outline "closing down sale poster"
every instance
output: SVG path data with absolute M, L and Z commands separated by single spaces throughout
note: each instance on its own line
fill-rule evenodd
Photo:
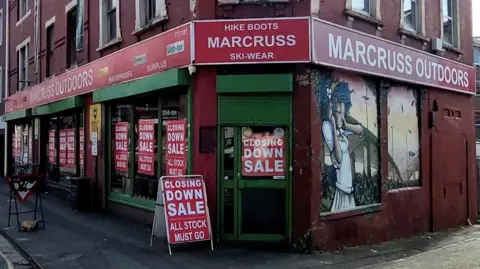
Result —
M 274 133 L 255 133 L 249 128 L 244 128 L 242 131 L 242 175 L 247 176 L 259 176 L 274 177 L 280 179 L 285 176 L 285 138 L 283 129 L 277 128 Z
M 210 224 L 209 220 L 206 194 L 203 180 L 200 176 L 192 178 L 182 177 L 168 177 L 162 177 L 162 183 L 164 203 L 165 208 L 166 222 L 169 244 L 175 244 L 210 240 Z

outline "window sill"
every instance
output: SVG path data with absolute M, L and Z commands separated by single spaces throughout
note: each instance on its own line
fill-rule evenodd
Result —
M 422 189 L 422 187 L 418 186 L 414 186 L 416 187 L 405 187 L 394 189 L 388 190 L 388 194 L 391 195 L 395 195 L 397 194 L 406 192 L 411 191 L 418 191 Z
M 367 214 L 380 211 L 384 209 L 384 204 L 378 203 L 377 204 L 373 204 L 364 206 L 360 206 L 352 210 L 343 211 L 337 212 L 332 212 L 322 213 L 320 214 L 320 218 L 325 221 L 331 220 L 335 220 L 361 215 Z
M 291 1 L 289 0 L 218 0 L 218 5 L 227 5 L 246 4 L 262 4 L 262 5 L 266 3 L 288 3 Z
M 31 13 L 31 9 L 29 9 L 29 11 L 22 17 L 16 22 L 16 26 L 19 26 Z
M 135 29 L 132 33 L 132 35 L 139 35 L 143 33 L 157 25 L 168 20 L 168 15 L 164 15 L 166 16 L 159 16 L 153 19 L 153 20 L 146 24 L 141 26 L 140 28 Z
M 96 49 L 97 52 L 101 52 L 101 51 L 106 49 L 117 44 L 121 43 L 123 41 L 121 37 L 116 37 L 118 38 L 113 39 L 110 41 L 102 45 Z
M 128 206 L 148 211 L 154 212 L 155 210 L 155 201 L 151 200 L 142 199 L 137 197 L 130 196 L 130 195 L 112 191 L 108 197 L 108 201 Z
M 459 55 L 459 56 L 464 54 L 463 53 L 463 52 L 454 46 L 444 42 L 443 44 L 443 48 L 447 51 L 453 52 Z
M 409 37 L 422 42 L 429 42 L 430 40 L 431 39 L 423 35 L 416 32 L 416 31 L 404 28 L 400 28 L 399 30 L 399 34 L 403 36 Z
M 374 25 L 378 27 L 378 28 L 382 28 L 385 26 L 385 22 L 365 13 L 360 12 L 350 9 L 345 9 L 345 15 L 349 17 L 349 21 L 353 19 L 358 19 Z

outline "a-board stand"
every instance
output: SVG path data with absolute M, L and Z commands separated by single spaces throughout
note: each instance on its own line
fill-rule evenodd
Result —
M 8 179 L 9 189 L 10 187 L 9 194 L 8 219 L 8 225 L 10 228 L 11 216 L 16 214 L 17 222 L 17 228 L 20 233 L 21 222 L 20 224 L 20 215 L 24 214 L 33 213 L 34 217 L 33 221 L 37 221 L 42 224 L 43 229 L 46 229 L 44 218 L 43 204 L 42 201 L 41 192 L 39 189 L 39 185 L 40 183 L 38 179 L 28 191 L 29 191 L 35 194 L 34 210 L 19 211 L 18 207 L 18 203 L 17 190 L 15 187 L 15 183 L 23 180 L 14 177 L 16 176 L 11 177 L 13 178 Z M 37 215 L 39 209 L 41 218 L 37 220 Z M 13 213 L 12 212 L 12 200 L 15 208 Z M 26 201 L 30 195 L 27 195 L 24 201 Z
M 205 182 L 202 175 L 183 175 L 181 176 L 164 176 L 160 177 L 159 181 L 155 211 L 153 223 L 150 243 L 150 247 L 154 246 L 153 245 L 153 239 L 155 235 L 155 231 L 156 221 L 158 221 L 157 216 L 157 210 L 160 210 L 159 207 L 163 207 L 164 214 L 166 223 L 166 233 L 169 255 L 172 256 L 171 243 L 170 237 L 168 229 L 168 221 L 167 210 L 165 204 L 164 197 L 163 180 L 167 178 L 172 179 L 176 178 L 181 179 L 187 179 L 191 180 L 196 179 L 201 179 L 203 186 L 203 192 L 205 195 L 206 215 L 208 222 L 208 232 L 210 237 L 210 241 L 211 251 L 214 251 L 214 247 L 212 230 L 211 225 L 210 214 L 206 196 L 206 191 Z M 160 203 L 161 200 L 164 203 Z

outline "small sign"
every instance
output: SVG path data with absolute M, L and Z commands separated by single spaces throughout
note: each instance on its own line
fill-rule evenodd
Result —
M 138 173 L 152 176 L 155 175 L 154 167 L 155 153 L 155 119 L 141 119 L 139 121 L 138 144 Z
M 128 143 L 129 139 L 128 136 L 129 130 L 129 126 L 128 122 L 119 122 L 115 124 L 115 170 L 123 172 L 128 172 Z
M 67 131 L 67 166 L 71 167 L 75 167 L 76 163 L 76 146 L 75 133 L 75 129 L 73 128 L 72 129 L 68 129 L 64 130 Z
M 32 194 L 32 190 L 37 183 L 37 178 L 35 177 L 21 176 L 16 176 L 11 178 L 9 177 L 6 178 L 7 183 L 12 185 L 10 186 L 12 186 L 17 199 L 22 203 L 26 202 L 31 194 Z
M 89 106 L 89 116 L 90 120 L 89 118 L 90 128 L 91 136 L 93 132 L 97 132 L 98 134 L 97 140 L 101 140 L 100 134 L 101 132 L 101 104 L 94 104 Z
M 97 133 L 96 131 L 91 133 L 91 138 L 92 146 L 91 148 L 92 156 L 98 156 L 98 146 Z
M 59 165 L 62 166 L 66 166 L 67 164 L 67 130 L 60 130 L 59 133 Z
M 84 129 L 85 128 L 81 127 L 79 129 L 79 138 L 80 142 L 79 147 L 79 153 L 80 167 L 83 168 L 84 166 L 84 148 L 85 142 L 84 133 Z
M 275 129 L 274 134 L 270 133 L 253 133 L 249 127 L 243 129 L 242 134 L 242 175 L 247 176 L 262 176 L 283 177 L 285 174 L 285 138 L 283 129 L 279 128 Z
M 213 244 L 210 219 L 205 187 L 205 183 L 202 176 L 198 175 L 192 176 L 164 176 L 160 178 L 160 184 L 163 194 L 164 209 L 167 234 L 167 238 L 169 246 L 169 253 L 171 256 L 171 251 L 170 244 L 177 244 L 188 243 L 211 240 L 211 248 L 213 252 Z M 152 229 L 152 237 L 154 235 Z
M 48 150 L 49 162 L 51 164 L 56 164 L 56 143 L 56 131 L 55 129 L 51 129 L 50 131 L 49 129 L 49 146 Z

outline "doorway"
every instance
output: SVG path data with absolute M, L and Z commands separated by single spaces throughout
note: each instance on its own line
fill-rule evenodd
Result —
M 261 125 L 263 126 L 220 126 L 219 131 L 218 159 L 219 203 L 219 224 L 220 240 L 225 241 L 262 241 L 266 242 L 285 241 L 289 240 L 291 221 L 290 162 L 290 139 L 291 135 L 289 126 Z

